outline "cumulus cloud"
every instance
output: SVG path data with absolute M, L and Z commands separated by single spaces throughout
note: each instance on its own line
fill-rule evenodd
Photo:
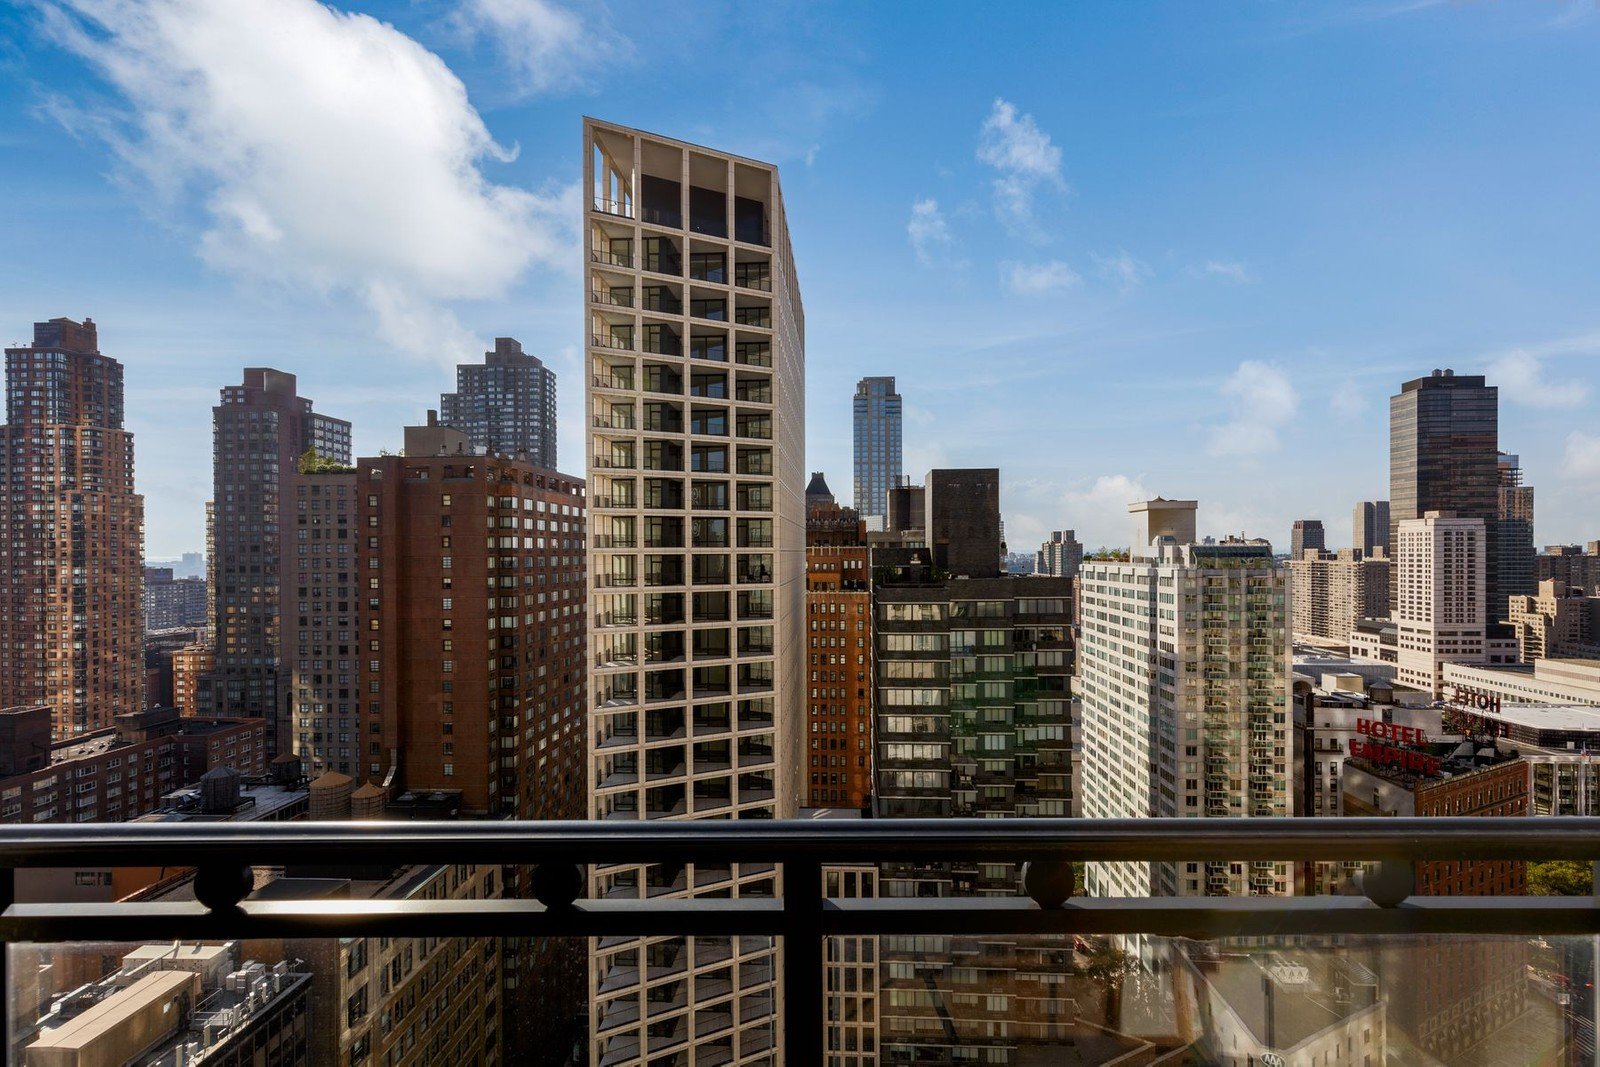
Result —
M 918 261 L 924 264 L 933 264 L 954 246 L 954 239 L 949 230 L 944 216 L 935 199 L 926 198 L 914 201 L 907 227 L 908 237 Z
M 1152 272 L 1148 265 L 1125 250 L 1119 250 L 1115 255 L 1090 254 L 1099 274 L 1116 284 L 1124 290 L 1135 288 L 1151 276 Z
M 1203 272 L 1207 275 L 1242 284 L 1255 281 L 1254 277 L 1245 264 L 1234 261 L 1208 260 L 1203 267 Z
M 575 260 L 577 187 L 537 193 L 494 183 L 479 168 L 515 157 L 494 141 L 459 80 L 438 57 L 396 29 L 369 16 L 338 12 L 312 0 L 68 0 L 44 7 L 47 27 L 58 40 L 93 64 L 126 102 L 121 111 L 94 110 L 90 116 L 123 162 L 127 181 L 154 191 L 177 213 L 196 208 L 205 220 L 198 251 L 207 264 L 243 280 L 286 286 L 359 302 L 375 319 L 382 337 L 401 350 L 451 363 L 482 348 L 446 306 L 451 300 L 496 298 L 534 264 L 569 264 Z
M 1261 361 L 1247 360 L 1241 362 L 1220 388 L 1219 392 L 1230 408 L 1230 417 L 1222 424 L 1213 428 L 1208 444 L 1209 453 L 1216 456 L 1262 456 L 1278 446 L 1278 429 L 1292 420 L 1299 403 L 1298 394 L 1286 375 L 1277 367 Z
M 1035 295 L 1069 288 L 1081 282 L 1080 276 L 1065 262 L 1058 260 L 1032 264 L 1018 263 L 1004 264 L 1002 268 L 1007 286 L 1012 292 L 1023 295 Z
M 1138 501 L 1151 499 L 1155 494 L 1148 490 L 1140 478 L 1121 474 L 1099 476 L 1092 481 L 1067 490 L 1061 497 L 1062 528 L 1074 528 L 1088 551 L 1101 547 L 1126 547 L 1132 527 L 1127 505 Z
M 1028 114 L 1019 114 L 1014 104 L 998 98 L 980 130 L 977 158 L 1001 173 L 993 182 L 996 211 L 1002 222 L 1012 229 L 1025 229 L 1032 222 L 1032 201 L 1035 188 L 1044 183 L 1065 191 L 1066 184 L 1062 175 L 1062 151 Z
M 570 9 L 549 0 L 465 0 L 449 20 L 467 39 L 487 38 L 514 73 L 519 91 L 525 95 L 582 89 L 591 85 L 595 73 L 619 62 L 630 61 L 635 53 L 632 42 L 598 18 L 586 21 Z
M 1600 483 L 1600 435 L 1576 431 L 1566 437 L 1561 471 L 1565 478 L 1592 483 Z
M 1328 404 L 1335 413 L 1349 417 L 1357 416 L 1365 412 L 1368 406 L 1368 398 L 1365 392 L 1354 379 L 1346 379 L 1328 394 Z
M 1506 353 L 1493 360 L 1485 370 L 1489 384 L 1498 386 L 1502 395 L 1511 401 L 1525 406 L 1543 408 L 1573 408 L 1583 405 L 1590 395 L 1588 386 L 1576 380 L 1555 381 L 1547 377 L 1541 354 L 1525 349 L 1518 349 Z

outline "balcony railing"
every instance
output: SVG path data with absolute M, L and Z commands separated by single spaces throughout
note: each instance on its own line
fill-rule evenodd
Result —
M 1595 897 L 1440 897 L 1412 895 L 1414 860 L 1593 860 L 1600 855 L 1600 818 L 1220 819 L 1089 820 L 1085 819 L 639 822 L 490 822 L 50 825 L 0 828 L 0 942 L 270 939 L 316 937 L 498 937 L 510 930 L 533 937 L 756 936 L 784 938 L 785 1052 L 789 1064 L 823 1063 L 823 938 L 841 935 L 1150 935 L 1201 939 L 1355 934 L 1592 935 L 1598 927 Z M 1199 897 L 1117 899 L 1072 897 L 1072 862 L 1213 862 L 1221 858 L 1233 863 L 1357 860 L 1380 862 L 1365 897 Z M 253 866 L 469 864 L 531 864 L 534 899 L 247 900 Z M 783 897 L 581 900 L 582 864 L 725 864 L 782 863 L 786 882 Z M 1021 896 L 958 898 L 825 898 L 824 865 L 919 861 L 945 864 L 953 860 L 1024 864 Z M 194 867 L 196 902 L 15 903 L 15 868 Z

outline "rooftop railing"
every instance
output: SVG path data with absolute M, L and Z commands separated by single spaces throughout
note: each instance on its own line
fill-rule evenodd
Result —
M 1415 860 L 1594 860 L 1600 856 L 1600 818 L 1159 819 L 1139 820 L 1039 819 L 987 820 L 483 822 L 44 825 L 0 829 L 0 942 L 199 940 L 308 937 L 495 937 L 782 936 L 784 1051 L 790 1064 L 823 1063 L 823 938 L 840 935 L 1147 935 L 1201 939 L 1349 934 L 1594 935 L 1600 932 L 1596 897 L 1453 897 L 1412 895 Z M 1190 862 L 1377 861 L 1363 896 L 1102 898 L 1071 897 L 1074 862 Z M 530 864 L 533 899 L 447 900 L 248 900 L 252 867 L 321 865 Z M 952 860 L 1025 864 L 1018 897 L 845 899 L 824 897 L 824 866 Z M 777 898 L 581 899 L 584 864 L 734 864 L 781 863 L 785 893 Z M 15 903 L 16 868 L 194 867 L 194 902 Z

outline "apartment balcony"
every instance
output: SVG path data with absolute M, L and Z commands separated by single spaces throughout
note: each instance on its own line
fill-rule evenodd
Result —
M 70 942 L 273 941 L 304 938 L 492 938 L 501 936 L 598 938 L 689 937 L 693 942 L 649 945 L 599 978 L 601 1060 L 619 1063 L 640 1052 L 640 1011 L 667 1024 L 646 1040 L 657 1053 L 701 1037 L 714 1042 L 737 1020 L 751 1024 L 780 1011 L 785 1063 L 826 1063 L 824 938 L 908 934 L 967 948 L 959 957 L 981 971 L 953 983 L 979 994 L 992 943 L 1054 934 L 1077 943 L 1124 935 L 1184 941 L 1201 954 L 1197 976 L 1259 956 L 1248 989 L 1297 968 L 1279 952 L 1367 960 L 1376 1004 L 1391 1006 L 1372 1031 L 1401 1029 L 1396 993 L 1442 972 L 1427 953 L 1447 937 L 1454 946 L 1588 944 L 1595 930 L 1595 897 L 1416 896 L 1413 873 L 1418 860 L 1592 862 L 1600 853 L 1600 818 L 1099 820 L 1077 819 L 650 822 L 623 811 L 618 822 L 398 822 L 156 823 L 0 827 L 0 874 L 7 904 L 0 912 L 0 939 L 9 945 Z M 252 899 L 254 868 L 380 869 L 456 865 L 533 865 L 533 899 Z M 830 865 L 943 865 L 1026 864 L 1016 896 L 827 898 L 822 873 Z M 16 869 L 192 868 L 194 900 L 16 901 Z M 1200 897 L 1073 897 L 1072 863 L 1176 863 L 1199 863 Z M 1308 862 L 1375 862 L 1363 896 L 1277 897 L 1275 865 Z M 604 899 L 580 899 L 583 866 L 651 864 L 658 873 Z M 783 894 L 668 899 L 674 893 L 729 884 L 736 863 L 744 876 L 768 865 L 783 875 Z M 1506 1041 L 1564 1033 L 1559 1002 L 1555 1009 L 1506 1016 Z M 1124 1003 L 1157 1004 L 1163 967 L 1125 976 Z M 1469 971 L 1460 977 L 1498 1004 L 1505 998 L 1490 976 Z M 1519 1044 L 1480 1062 L 1547 1062 Z M 985 1017 L 1018 1022 L 1032 1009 L 1013 1004 L 983 1008 Z M 761 951 L 781 936 L 784 998 L 771 993 L 780 969 Z M 668 816 L 682 805 L 665 791 L 651 816 Z M 739 1047 L 743 1057 L 771 1038 L 745 1034 Z M 1074 952 L 1043 973 L 1075 972 Z M 1512 968 L 1520 990 L 1528 970 L 1519 957 Z M 648 996 L 617 996 L 647 980 Z M 1347 1031 L 1360 1042 L 1362 1019 Z M 885 984 L 915 990 L 922 982 Z

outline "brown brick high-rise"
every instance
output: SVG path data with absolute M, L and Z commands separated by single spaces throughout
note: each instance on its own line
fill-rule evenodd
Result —
M 868 804 L 871 796 L 873 731 L 873 613 L 866 525 L 855 510 L 837 506 L 820 473 L 816 473 L 807 491 L 806 582 L 809 758 L 804 796 L 808 806 L 859 810 Z
M 586 610 L 584 482 L 511 457 L 476 454 L 465 433 L 433 425 L 406 428 L 404 455 L 358 459 L 352 482 L 359 633 L 359 717 L 352 732 L 360 759 L 351 772 L 392 790 L 458 790 L 463 818 L 581 819 L 586 811 Z M 585 943 L 573 938 L 528 939 L 508 936 L 501 943 L 508 1010 L 505 1021 L 506 1062 L 554 1062 L 582 1033 Z M 312 713 L 310 737 L 330 742 L 322 748 L 306 744 L 307 719 L 300 720 L 302 758 L 333 765 L 332 721 Z M 527 896 L 526 866 L 505 867 L 505 896 Z M 314 638 L 311 664 L 319 662 Z
M 350 459 L 350 423 L 313 412 L 312 401 L 298 395 L 295 375 L 267 368 L 246 368 L 240 385 L 224 387 L 213 413 L 213 505 L 209 526 L 215 649 L 214 671 L 202 681 L 202 700 L 211 714 L 264 717 L 273 725 L 268 736 L 272 754 L 290 751 L 289 667 L 299 651 L 282 648 L 284 635 L 301 613 L 301 595 L 290 573 L 310 546 L 284 540 L 299 533 L 294 485 L 302 455 L 310 451 L 327 461 L 347 465 Z
M 123 428 L 123 367 L 98 351 L 96 324 L 59 318 L 34 324 L 33 345 L 6 349 L 7 425 L 0 429 L 0 468 L 5 481 L 4 535 L 0 548 L 0 706 L 43 704 L 51 707 L 54 735 L 61 740 L 111 726 L 117 715 L 142 709 L 142 498 L 134 490 L 132 434 Z

